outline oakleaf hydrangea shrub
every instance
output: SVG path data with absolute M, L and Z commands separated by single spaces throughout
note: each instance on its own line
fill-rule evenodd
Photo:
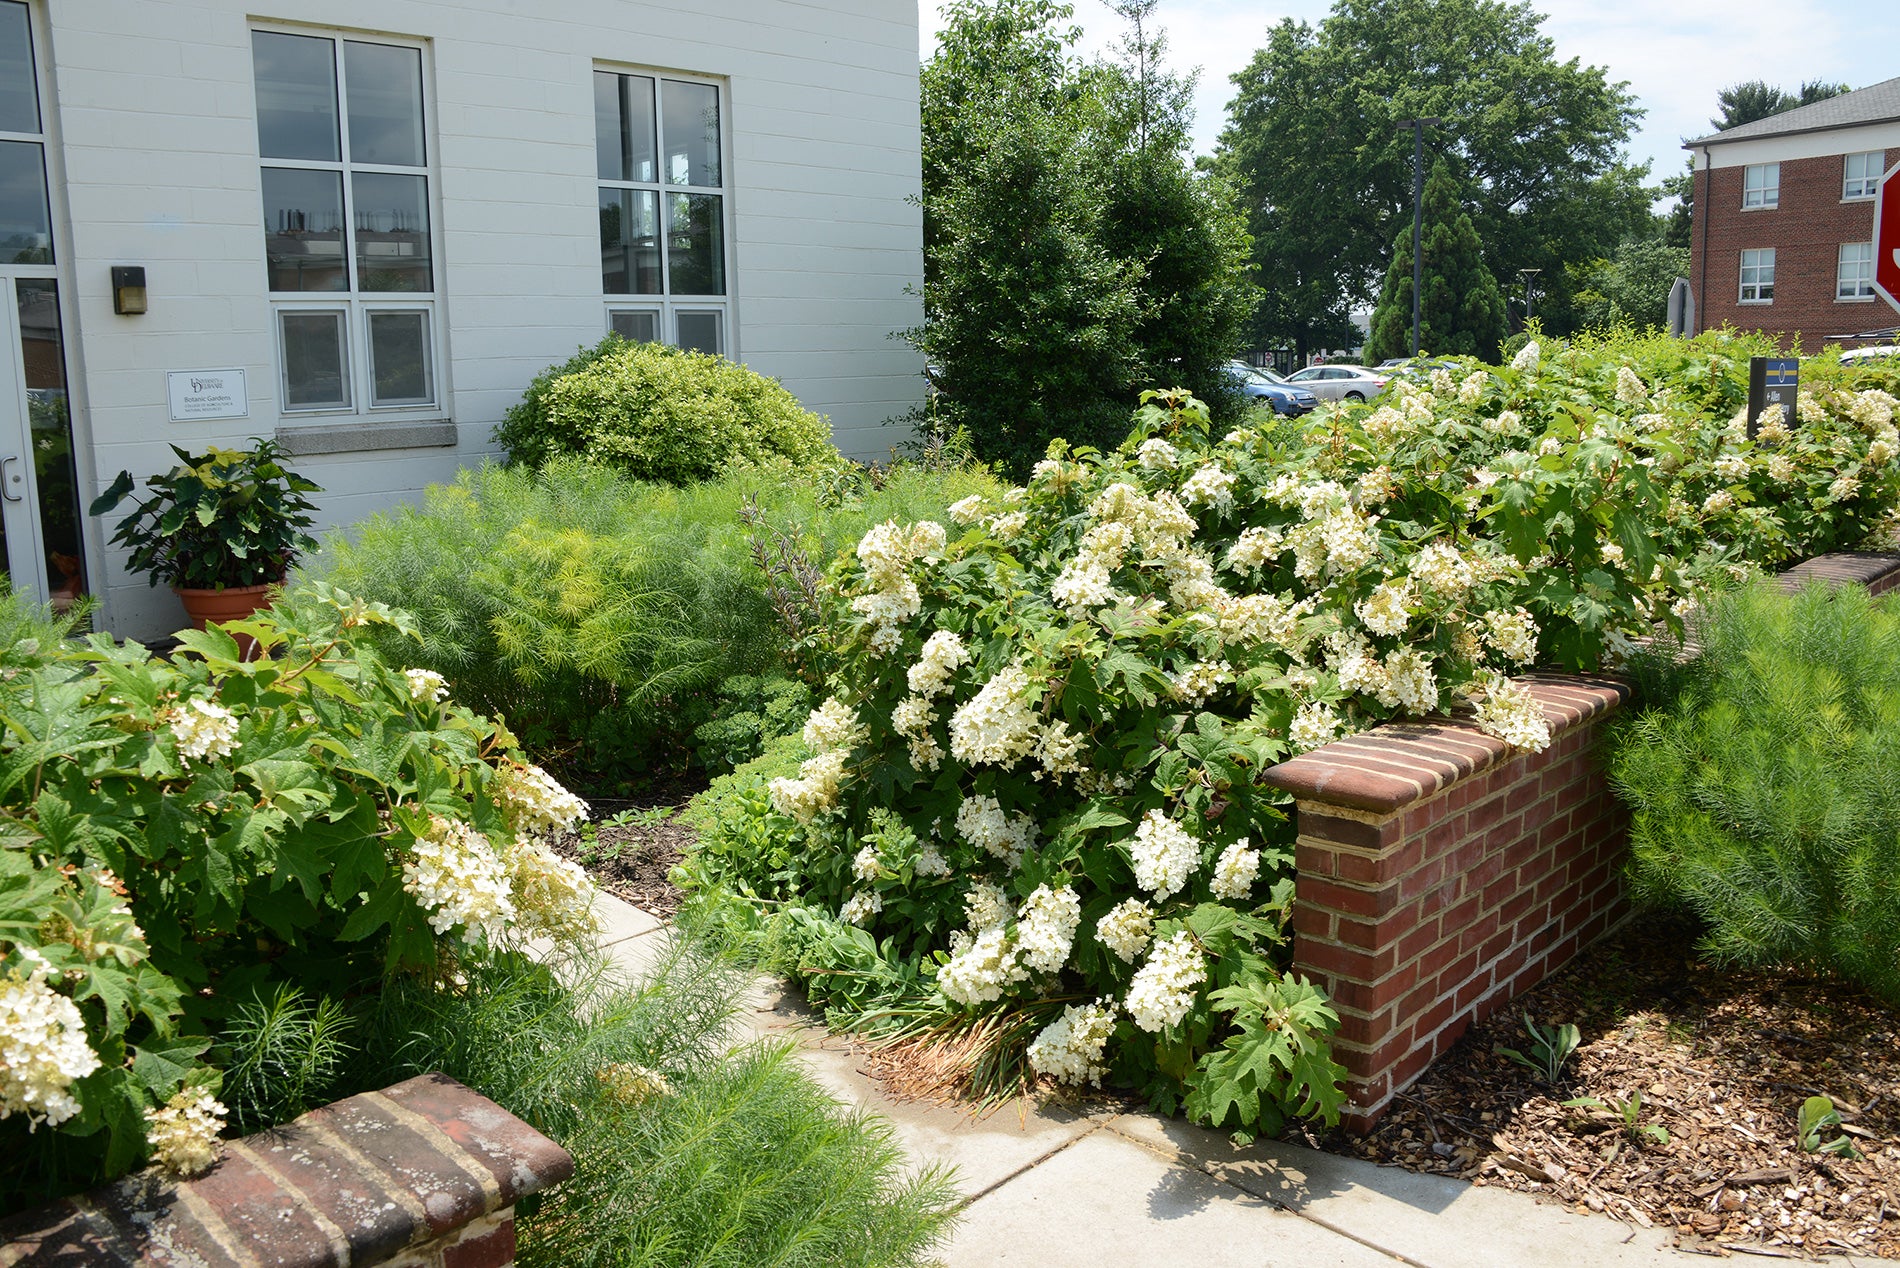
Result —
M 121 1173 L 147 1157 L 182 1175 L 210 1166 L 226 1113 L 207 1051 L 234 1010 L 285 982 L 333 1000 L 372 988 L 389 973 L 442 973 L 538 935 L 565 942 L 593 929 L 591 883 L 543 842 L 584 815 L 586 806 L 523 757 L 507 730 L 453 702 L 440 675 L 384 660 L 367 643 L 367 630 L 407 628 L 407 617 L 319 584 L 292 591 L 272 610 L 229 628 L 254 636 L 262 655 L 247 661 L 225 628 L 181 633 L 182 651 L 167 657 L 107 638 L 16 637 L 0 668 L 0 1006 L 0 1207 L 9 1208 Z
M 1390 717 L 1454 711 L 1519 749 L 1549 742 L 1543 715 L 1515 675 L 1535 663 L 1591 670 L 1661 622 L 1678 627 L 1701 587 L 1817 544 L 1862 537 L 1893 506 L 1892 402 L 1878 393 L 1834 393 L 1808 401 L 1802 429 L 1746 440 L 1745 419 L 1709 416 L 1706 404 L 1613 358 L 1576 352 L 1545 361 L 1531 344 L 1506 368 L 1463 365 L 1399 384 L 1379 403 L 1210 436 L 1205 408 L 1180 393 L 1148 394 L 1129 441 L 1112 455 L 1054 444 L 1025 487 L 953 505 L 957 537 L 938 522 L 888 522 L 870 530 L 831 578 L 844 638 L 832 695 L 809 716 L 799 772 L 729 791 L 697 864 L 707 879 L 763 899 L 813 903 L 860 927 L 890 957 L 922 965 L 949 1006 L 977 1013 L 1028 1009 L 1043 1019 L 1026 1048 L 1032 1068 L 1069 1082 L 1117 1081 L 1211 1121 L 1271 1131 L 1290 1113 L 1332 1116 L 1341 1102 L 1325 1040 L 1337 1019 L 1309 983 L 1282 976 L 1292 882 L 1288 815 L 1257 779 L 1264 767 Z M 1721 345 L 1708 341 L 1705 372 L 1726 376 Z
M 1676 671 L 1663 700 L 1618 728 L 1610 767 L 1615 788 L 1632 807 L 1632 874 L 1638 894 L 1651 901 L 1689 909 L 1706 923 L 1702 948 L 1721 962 L 1751 966 L 1780 965 L 1830 971 L 1900 1004 L 1900 784 L 1900 604 L 1853 587 L 1834 592 L 1819 584 L 1794 597 L 1766 585 L 1724 596 L 1696 629 L 1701 656 Z

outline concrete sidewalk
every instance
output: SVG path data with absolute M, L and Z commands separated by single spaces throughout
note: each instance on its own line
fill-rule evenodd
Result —
M 1539 1202 L 1527 1195 L 1340 1157 L 1277 1141 L 1237 1149 L 1223 1134 L 1148 1113 L 1072 1113 L 1059 1108 L 1004 1109 L 981 1120 L 949 1107 L 893 1100 L 865 1073 L 850 1041 L 829 1035 L 793 998 L 762 982 L 746 1021 L 757 1034 L 794 1039 L 813 1074 L 842 1098 L 889 1119 L 913 1159 L 953 1164 L 966 1202 L 961 1223 L 939 1258 L 949 1268 L 1018 1264 L 1047 1268 L 1112 1268 L 1135 1262 L 1215 1268 L 1545 1268 L 1707 1263 L 1708 1256 L 1672 1250 L 1665 1230 L 1646 1230 Z M 603 946 L 635 976 L 651 963 L 668 933 L 660 920 L 602 894 Z M 1881 1260 L 1844 1256 L 1824 1262 L 1870 1268 Z

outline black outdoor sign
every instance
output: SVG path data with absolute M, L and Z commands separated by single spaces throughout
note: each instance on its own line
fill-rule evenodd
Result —
M 1762 412 L 1772 406 L 1779 406 L 1782 412 L 1784 425 L 1792 429 L 1796 420 L 1796 403 L 1798 388 L 1798 358 L 1751 357 L 1747 433 L 1750 439 L 1754 439 Z

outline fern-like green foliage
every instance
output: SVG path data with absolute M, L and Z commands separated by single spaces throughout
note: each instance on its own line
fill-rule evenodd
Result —
M 562 458 L 539 471 L 489 464 L 427 491 L 422 505 L 371 516 L 348 536 L 334 535 L 304 574 L 413 612 L 422 641 L 391 635 L 385 653 L 447 676 L 458 701 L 505 719 L 539 757 L 573 785 L 613 792 L 658 765 L 679 765 L 693 746 L 695 728 L 713 718 L 719 684 L 736 675 L 766 675 L 780 667 L 785 643 L 741 512 L 753 497 L 770 525 L 787 532 L 819 567 L 881 519 L 942 519 L 950 501 L 997 486 L 980 472 L 899 467 L 875 489 L 852 486 L 826 498 L 788 471 L 747 468 L 715 482 L 684 487 L 637 483 L 598 465 Z
M 1614 785 L 1633 808 L 1633 877 L 1639 896 L 1690 907 L 1708 923 L 1704 949 L 1723 962 L 1752 965 L 1782 964 L 1829 969 L 1893 1001 L 1900 1001 L 1900 776 L 1900 604 L 1851 587 L 1834 593 L 1818 585 L 1792 598 L 1767 585 L 1724 597 L 1697 634 L 1706 651 L 1668 685 L 1670 698 L 1628 722 L 1617 735 L 1612 764 Z
M 230 1112 L 230 1121 L 244 1135 L 294 1118 L 327 1099 L 351 1052 L 351 1020 L 340 1002 L 326 995 L 313 1003 L 299 987 L 283 982 L 268 996 L 261 994 L 235 1008 L 223 1031 L 220 1057 L 225 1073 L 221 1097 Z
M 828 420 L 807 410 L 779 383 L 725 358 L 611 336 L 535 379 L 521 402 L 510 410 L 494 436 L 514 461 L 538 468 L 561 456 L 579 457 L 637 479 L 679 484 L 717 478 L 735 463 L 763 464 L 784 463 L 809 474 L 839 467 L 843 461 L 831 443 Z

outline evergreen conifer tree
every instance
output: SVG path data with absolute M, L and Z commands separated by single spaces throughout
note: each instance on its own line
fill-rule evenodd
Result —
M 1470 355 L 1493 361 L 1505 330 L 1505 303 L 1496 281 L 1483 262 L 1482 247 L 1471 218 L 1460 200 L 1457 183 L 1443 157 L 1435 161 L 1424 190 L 1422 222 L 1422 275 L 1420 293 L 1420 352 L 1438 355 Z M 1394 253 L 1374 313 L 1364 359 L 1369 363 L 1410 354 L 1413 280 L 1412 227 L 1408 220 L 1396 237 Z

